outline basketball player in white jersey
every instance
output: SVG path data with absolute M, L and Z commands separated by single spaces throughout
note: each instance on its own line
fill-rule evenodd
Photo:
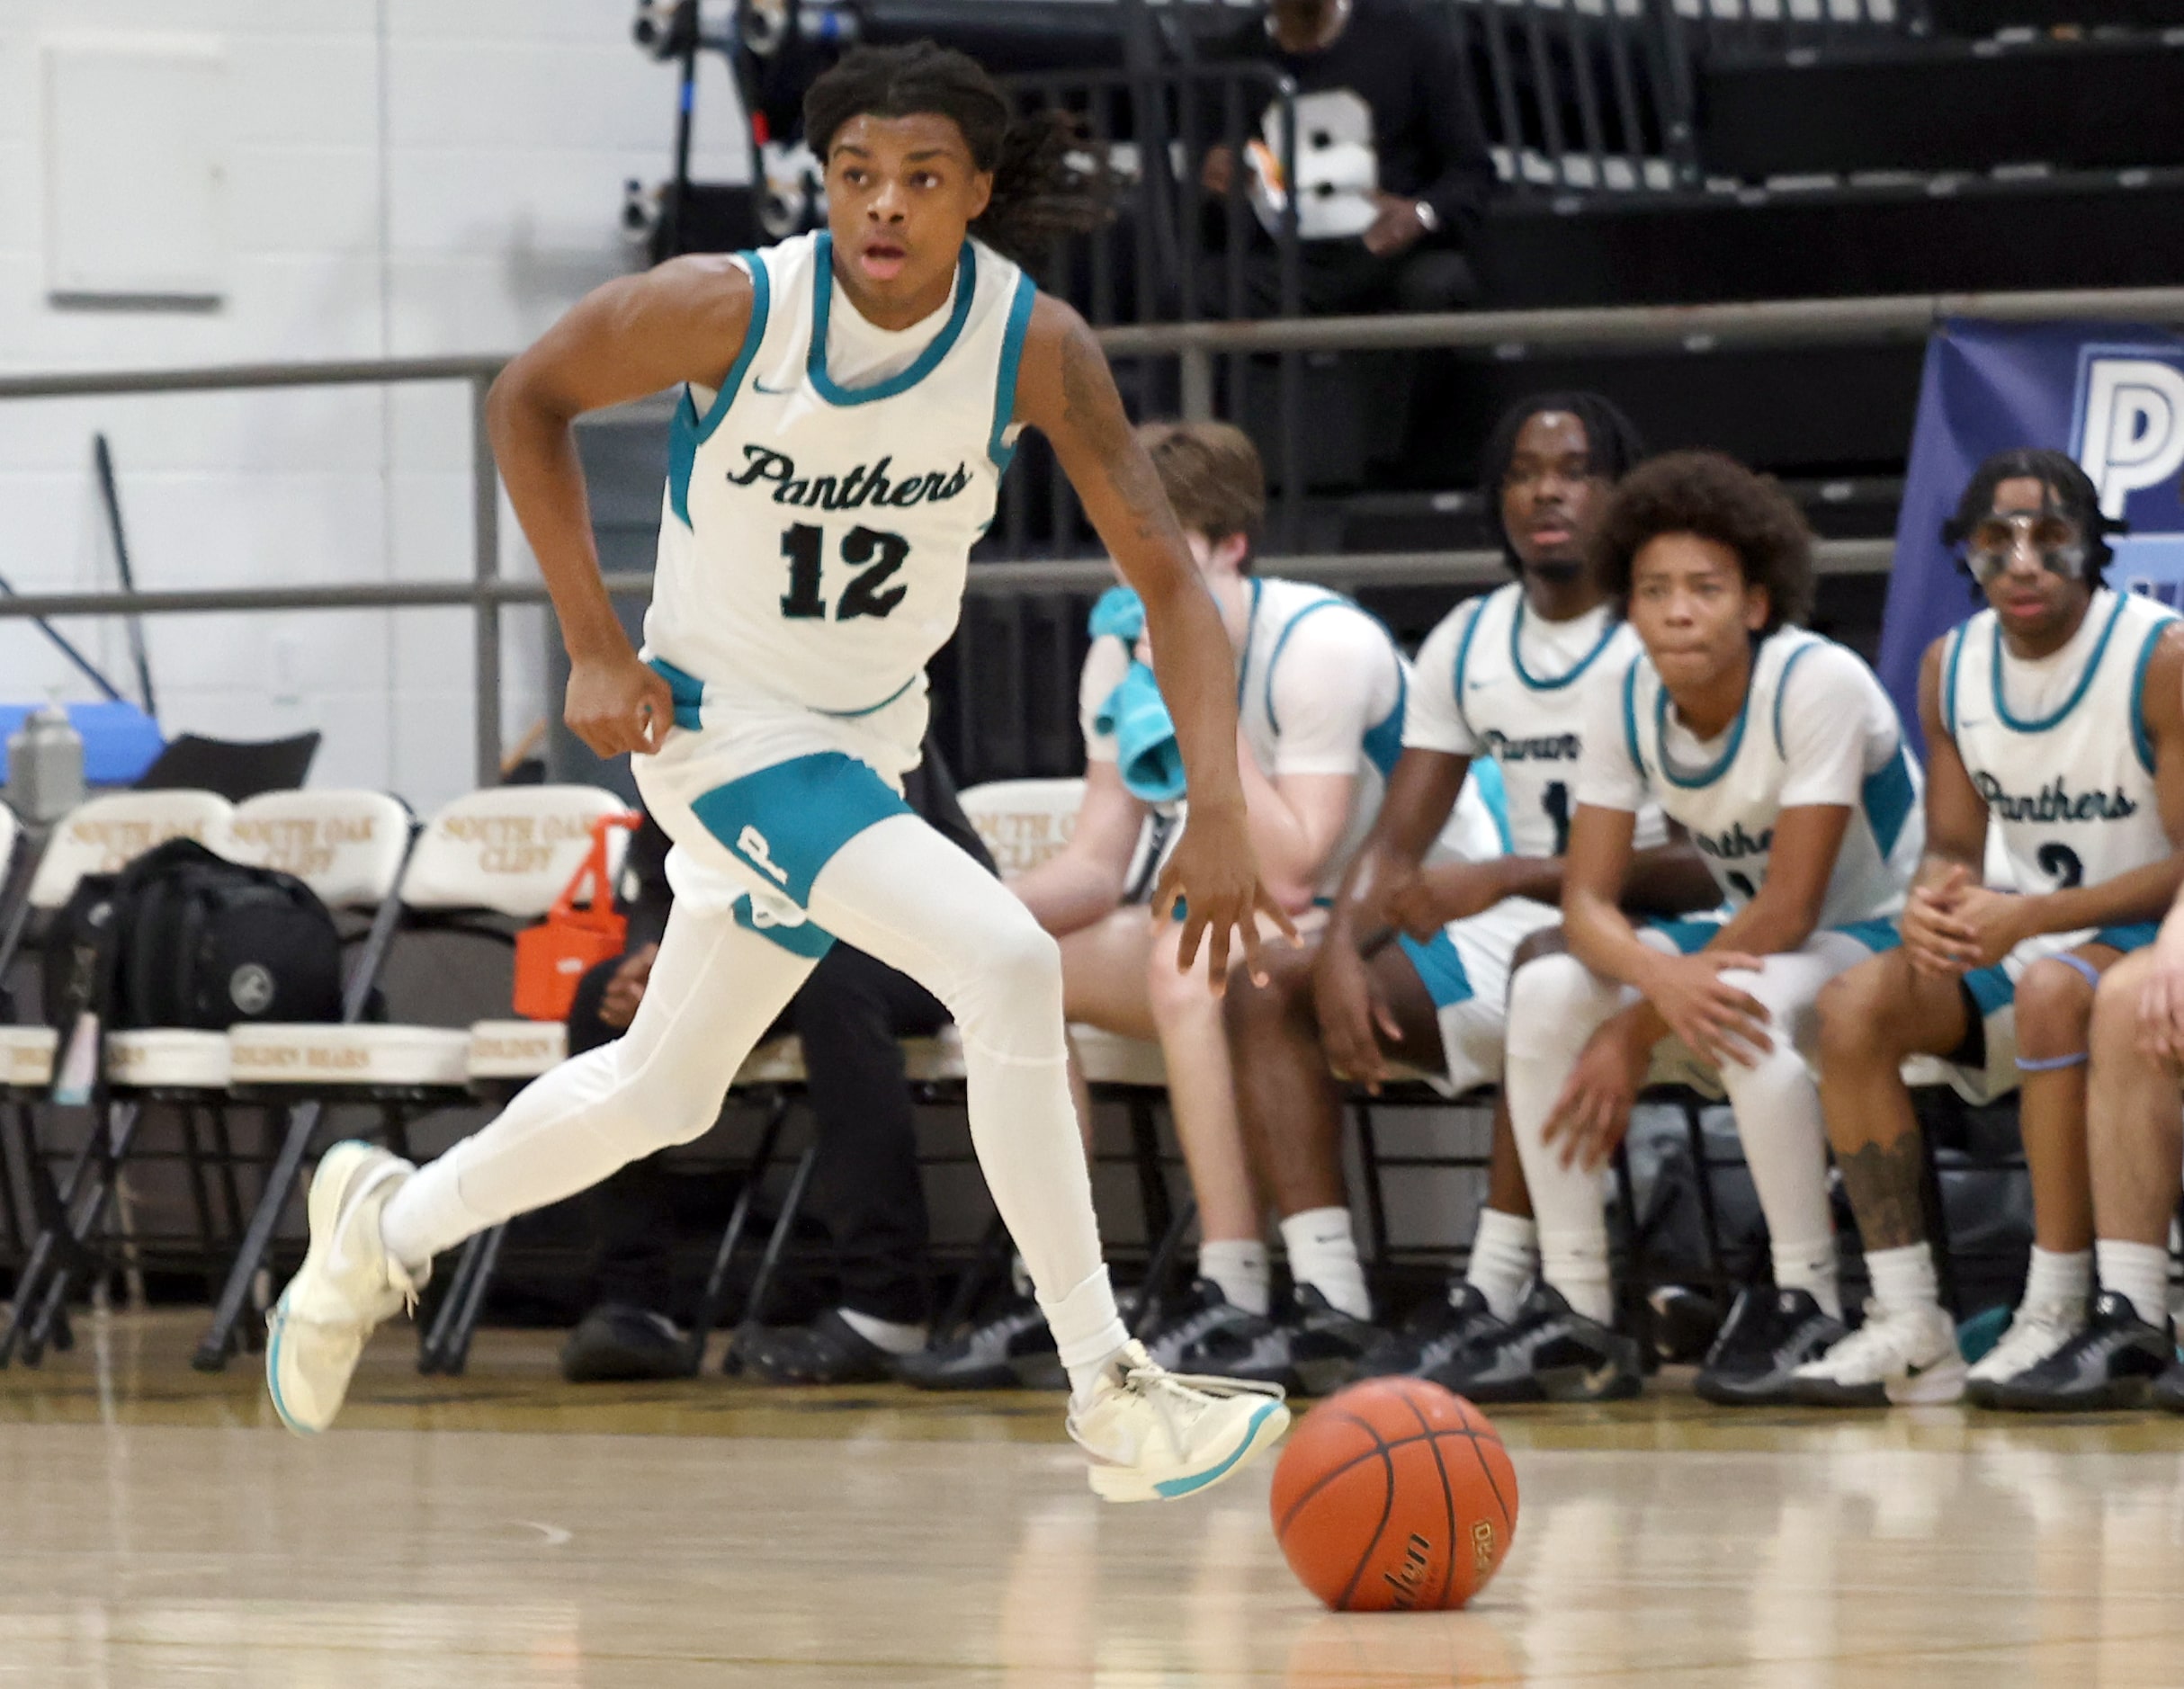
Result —
M 837 936 L 919 980 L 948 1007 L 963 1037 L 973 1140 L 998 1206 L 1022 1248 L 1073 1385 L 1068 1428 L 1090 1456 L 1092 1488 L 1113 1501 L 1177 1497 L 1222 1479 L 1272 1443 L 1288 1422 L 1276 1393 L 1173 1378 L 1127 1339 L 1108 1284 L 1065 1076 L 1060 966 L 1054 943 L 998 882 L 907 809 L 896 782 L 916 761 L 926 715 L 923 667 L 956 625 L 971 544 L 985 529 L 1018 429 L 1044 432 L 1114 558 L 1141 594 L 1195 799 L 1164 896 L 1188 895 L 1186 962 L 1208 941 L 1218 970 L 1238 930 L 1252 952 L 1261 910 L 1287 924 L 1260 886 L 1237 774 L 1234 668 L 1222 630 L 1088 330 L 979 236 L 1034 245 L 1073 217 L 1070 135 L 1060 121 L 1012 127 L 1007 102 L 971 59 L 929 45 L 851 53 L 807 94 L 807 132 L 828 173 L 828 228 L 751 255 L 685 258 L 595 292 L 503 374 L 489 412 L 499 467 L 550 590 L 572 662 L 566 717 L 598 753 L 631 752 L 640 790 L 676 844 L 667 866 L 678 895 L 643 1005 L 626 1036 L 533 1084 L 500 1118 L 422 1171 L 363 1144 L 336 1147 L 312 1184 L 310 1254 L 272 1317 L 267 1373 L 282 1419 L 303 1433 L 332 1423 L 367 1334 L 412 1296 L 435 1255 L 500 1220 L 583 1189 L 629 1160 L 703 1133 L 748 1050 Z M 600 581 L 569 424 L 578 414 L 681 383 L 645 660 L 630 650 Z
M 1086 793 L 1067 846 L 1010 884 L 1061 945 L 1065 1005 L 1070 1021 L 1162 1044 L 1170 1107 L 1200 1210 L 1203 1257 L 1257 1265 L 1255 1314 L 1267 1311 L 1261 1214 L 1239 1141 L 1227 1040 L 1207 970 L 1177 969 L 1178 926 L 1126 894 L 1133 859 L 1169 837 L 1184 819 L 1171 721 L 1144 658 L 1143 610 L 1134 592 L 1117 586 L 1094 607 L 1079 701 L 1087 758 Z M 1369 826 L 1401 733 L 1409 668 L 1387 629 L 1348 600 L 1319 586 L 1258 576 L 1251 567 L 1252 544 L 1267 503 L 1263 464 L 1249 436 L 1229 424 L 1158 423 L 1139 432 L 1222 620 L 1238 662 L 1241 772 L 1251 832 L 1269 890 L 1302 918 Z M 924 1386 L 971 1388 L 1034 1381 L 1052 1347 L 1035 1308 L 1019 1301 L 905 1367 L 904 1376 Z M 1188 1338 L 1172 1308 L 1147 1345 L 1167 1363 Z M 1499 848 L 1491 817 L 1473 793 L 1488 850 Z
M 1508 979 L 1521 944 L 1558 924 L 1561 863 L 1589 689 L 1614 682 L 1636 648 L 1585 560 L 1593 522 L 1614 484 L 1643 455 L 1634 427 L 1608 400 L 1593 394 L 1548 393 L 1522 401 L 1499 420 L 1482 454 L 1482 487 L 1516 582 L 1457 606 L 1424 641 L 1416 666 L 1401 755 L 1375 827 L 1344 878 L 1319 945 L 1271 957 L 1265 987 L 1239 982 L 1225 1004 L 1249 1145 L 1289 1233 L 1325 1249 L 1331 1238 L 1355 1274 L 1359 1269 L 1340 1157 L 1344 1117 L 1338 1073 L 1377 1086 L 1391 1058 L 1436 1076 L 1451 1096 L 1500 1080 Z M 1306 1299 L 1283 1326 L 1233 1320 L 1215 1326 L 1179 1365 L 1217 1364 L 1255 1377 L 1339 1358 L 1372 1372 L 1430 1372 L 1516 1313 L 1537 1268 L 1529 1203 L 1503 1112 L 1498 1107 L 1491 1180 L 1466 1274 L 1389 1341 L 1362 1346 Z M 1500 783 L 1508 851 L 1492 860 L 1428 860 L 1477 758 Z M 1642 851 L 1634 878 L 1640 895 L 1666 890 L 1670 908 L 1713 903 L 1710 880 L 1687 847 Z M 1650 844 L 1663 836 L 1655 812 Z
M 1834 980 L 1821 998 L 1821 1080 L 1831 1140 L 1864 1242 L 1874 1300 L 1862 1327 L 1797 1374 L 1799 1399 L 1824 1404 L 1938 1403 L 1966 1394 L 1986 1406 L 2043 1405 L 2041 1366 L 2085 1326 L 2095 1267 L 2086 1118 L 2088 1035 L 2101 973 L 2151 943 L 2184 871 L 2184 622 L 2153 600 L 2105 586 L 2108 523 L 2087 473 L 2062 451 L 2015 450 L 1991 458 L 1971 479 L 1948 532 L 1990 606 L 1928 648 L 1920 674 L 1920 706 L 1929 750 L 1926 854 L 1902 922 L 1902 944 Z M 1966 1372 L 1952 1317 L 1940 1304 L 1922 1197 L 1925 1157 L 1901 1064 L 1913 1054 L 1952 1059 L 1959 1089 L 1979 1103 L 2021 1086 L 2020 1125 L 2034 1191 L 2036 1237 L 2024 1296 L 2007 1335 Z M 1982 884 L 1991 827 L 2000 836 L 2012 884 L 2001 891 Z
M 1698 1376 L 1701 1395 L 1726 1405 L 1783 1399 L 1793 1370 L 1844 1335 L 1826 1184 L 1826 1140 L 1819 1095 L 1805 1064 L 1815 1000 L 1828 980 L 1894 941 L 1893 925 L 1921 845 L 1918 772 L 1886 693 L 1859 657 L 1798 626 L 1812 603 L 1811 537 L 1797 509 L 1777 487 L 1716 453 L 1680 453 L 1655 460 L 1625 479 L 1603 516 L 1596 553 L 1604 585 L 1621 603 L 1644 649 L 1595 698 L 1579 767 L 1562 903 L 1570 952 L 1524 965 L 1511 987 L 1505 1088 L 1539 1229 L 1543 1282 L 1501 1342 L 1459 1354 L 1442 1381 L 1475 1400 L 1573 1391 L 1629 1368 L 1628 1341 L 1607 1330 L 1612 1302 L 1599 1174 L 1665 1040 L 1676 1071 L 1727 1092 L 1771 1238 L 1775 1288 L 1743 1291 Z M 1638 813 L 1651 801 L 1687 830 L 1725 896 L 1725 918 L 1637 925 L 1618 907 Z

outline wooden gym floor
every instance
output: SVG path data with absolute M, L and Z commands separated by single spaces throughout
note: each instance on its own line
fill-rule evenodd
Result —
M 467 1380 L 424 1381 L 407 1368 L 407 1332 L 381 1334 L 340 1430 L 308 1443 L 275 1427 L 252 1364 L 211 1380 L 187 1370 L 199 1316 L 85 1318 L 75 1353 L 0 1374 L 0 1680 L 55 1689 L 237 1685 L 283 1689 L 595 1689 L 769 1686 L 1391 1689 L 1512 1683 L 1566 1689 L 1866 1689 L 1869 1685 L 2168 1689 L 2184 1685 L 2184 1421 L 2135 1415 L 2030 1422 L 1947 1408 L 1872 1416 L 1720 1415 L 1672 1387 L 1618 1409 L 1503 1412 L 1524 1494 L 1515 1548 L 1499 1577 L 1468 1613 L 1330 1616 L 1292 1583 L 1267 1532 L 1264 1469 L 1190 1504 L 1104 1508 L 1088 1495 L 1052 1397 L 923 1398 L 892 1389 L 776 1393 L 713 1377 L 665 1387 L 562 1386 L 550 1334 L 483 1334 Z

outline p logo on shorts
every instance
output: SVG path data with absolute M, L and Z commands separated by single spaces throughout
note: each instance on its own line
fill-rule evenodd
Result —
M 828 862 L 848 841 L 878 822 L 910 811 L 909 805 L 865 763 L 837 751 L 796 757 L 726 783 L 699 796 L 690 806 L 693 814 L 727 851 L 763 876 L 775 892 L 800 909 L 807 909 L 813 882 Z

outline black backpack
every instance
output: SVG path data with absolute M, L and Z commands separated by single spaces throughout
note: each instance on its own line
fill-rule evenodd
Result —
M 243 1022 L 338 1022 L 342 1009 L 341 943 L 333 917 L 312 890 L 292 875 L 230 862 L 191 839 L 177 837 L 140 854 L 116 876 L 86 876 L 52 922 L 44 947 L 44 996 L 48 1021 L 67 1035 L 85 1011 L 97 1015 L 106 1031 L 161 1026 L 221 1031 Z

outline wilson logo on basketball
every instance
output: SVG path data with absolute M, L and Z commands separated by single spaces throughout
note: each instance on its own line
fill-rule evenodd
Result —
M 1431 1556 L 1431 1545 L 1424 1536 L 1413 1533 L 1410 1537 L 1403 1561 L 1398 1568 L 1383 1573 L 1383 1578 L 1393 1592 L 1391 1604 L 1398 1610 L 1410 1610 L 1417 1605 L 1420 1583 L 1428 1571 Z

